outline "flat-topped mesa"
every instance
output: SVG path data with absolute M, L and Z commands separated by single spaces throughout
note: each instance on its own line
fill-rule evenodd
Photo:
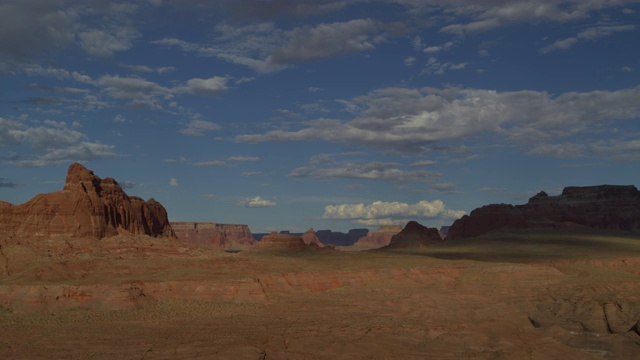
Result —
M 442 241 L 442 239 L 437 229 L 424 226 L 415 221 L 409 221 L 402 230 L 402 231 L 392 237 L 390 243 L 381 249 L 393 249 L 397 248 L 420 247 L 425 246 Z
M 469 215 L 455 221 L 448 232 L 447 239 L 451 239 L 478 236 L 499 229 L 551 229 L 580 227 L 609 230 L 636 231 L 640 230 L 640 193 L 635 186 L 600 185 L 581 187 L 565 187 L 561 195 L 549 196 L 544 190 L 530 198 L 527 204 L 519 205 L 494 204 L 481 207 L 472 211 Z
M 306 244 L 301 235 L 296 235 L 277 233 L 275 231 L 267 235 L 263 236 L 261 241 L 257 242 L 255 248 L 258 250 L 287 250 L 285 251 L 294 250 L 319 250 L 317 249 L 329 250 L 334 247 L 326 247 L 320 248 L 317 244 L 313 243 Z
M 224 224 L 209 222 L 172 222 L 171 225 L 179 240 L 190 243 L 203 246 L 226 249 L 235 249 L 253 245 L 255 240 L 248 226 L 243 224 Z
M 367 235 L 362 237 L 358 239 L 354 246 L 359 247 L 375 248 L 379 248 L 387 245 L 390 243 L 393 236 L 401 232 L 403 228 L 401 225 L 383 225 L 376 230 L 368 233 Z
M 3 236 L 36 236 L 67 235 L 77 237 L 87 236 L 101 238 L 119 235 L 147 235 L 155 237 L 162 236 L 174 237 L 165 208 L 152 198 L 147 201 L 135 196 L 128 196 L 113 178 L 102 179 L 79 163 L 74 163 L 69 167 L 65 184 L 63 190 L 36 196 L 28 202 L 14 206 L 0 206 L 0 222 Z

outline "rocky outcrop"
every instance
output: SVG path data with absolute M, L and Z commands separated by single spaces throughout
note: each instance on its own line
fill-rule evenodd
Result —
M 415 221 L 410 221 L 405 226 L 400 233 L 397 234 L 392 237 L 390 243 L 381 249 L 392 249 L 399 248 L 418 247 L 425 246 L 442 241 L 441 237 L 438 230 L 434 228 L 429 228 L 422 225 Z
M 171 225 L 175 233 L 179 240 L 189 243 L 202 246 L 225 249 L 234 249 L 253 245 L 255 240 L 248 226 L 240 224 L 223 224 L 208 222 L 172 222 Z
M 74 163 L 69 167 L 65 184 L 63 190 L 36 196 L 28 202 L 15 206 L 5 202 L 0 202 L 0 236 L 5 238 L 59 235 L 102 238 L 118 235 L 147 235 L 155 237 L 162 236 L 175 236 L 168 219 L 167 213 L 164 207 L 152 198 L 147 201 L 135 196 L 128 196 L 113 178 L 102 179 L 79 163 Z
M 403 228 L 401 225 L 390 225 L 386 226 L 382 226 L 375 231 L 370 232 L 365 236 L 360 238 L 353 246 L 360 247 L 364 247 L 372 249 L 382 247 L 387 245 L 390 243 L 393 236 L 401 232 Z
M 307 245 L 312 244 L 314 244 L 320 247 L 324 247 L 325 245 L 320 241 L 316 235 L 315 231 L 312 228 L 308 230 L 303 234 L 301 236 L 303 240 Z
M 583 187 L 566 187 L 560 196 L 550 196 L 543 191 L 530 198 L 527 204 L 522 205 L 494 204 L 481 207 L 455 221 L 449 230 L 447 239 L 451 239 L 478 236 L 499 229 L 553 229 L 579 227 L 608 230 L 636 231 L 640 229 L 640 192 L 633 186 L 602 185 Z

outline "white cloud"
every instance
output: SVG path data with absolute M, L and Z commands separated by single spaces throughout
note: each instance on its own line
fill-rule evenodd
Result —
M 245 199 L 238 203 L 239 206 L 243 206 L 249 208 L 255 208 L 272 207 L 277 205 L 277 203 L 273 201 L 263 199 L 259 196 L 255 196 L 257 197 L 249 198 Z
M 203 136 L 206 132 L 218 130 L 220 129 L 220 126 L 215 123 L 209 121 L 201 120 L 197 118 L 189 122 L 186 128 L 180 130 L 180 133 L 187 135 L 196 136 Z
M 216 96 L 226 91 L 227 89 L 226 83 L 228 78 L 222 77 L 217 77 L 207 78 L 209 79 L 194 78 L 187 81 L 187 85 L 185 87 L 186 91 L 190 93 L 195 95 L 208 96 Z
M 416 58 L 412 56 L 410 56 L 406 58 L 405 57 L 404 62 L 405 66 L 413 66 L 415 64 Z
M 350 220 L 359 224 L 369 226 L 399 224 L 412 220 L 440 218 L 445 219 L 456 219 L 464 215 L 465 211 L 459 211 L 447 209 L 441 200 L 428 201 L 424 200 L 413 204 L 398 202 L 390 202 L 376 201 L 370 204 L 351 204 L 327 205 L 324 210 L 323 219 L 338 220 Z
M 64 122 L 44 121 L 45 126 L 39 126 L 33 127 L 17 121 L 0 118 L 0 146 L 7 147 L 25 145 L 31 148 L 32 152 L 28 155 L 1 157 L 0 161 L 10 164 L 21 166 L 43 166 L 74 161 L 84 161 L 102 158 L 110 158 L 118 156 L 115 152 L 115 146 L 88 141 L 86 135 L 70 128 Z
M 344 54 L 352 52 L 370 50 L 375 48 L 373 35 L 381 32 L 383 24 L 371 19 L 357 19 L 352 21 L 319 24 L 313 27 L 309 26 L 300 27 L 284 33 L 283 36 L 286 40 L 286 44 L 272 52 L 266 60 L 270 63 L 280 65 Z
M 174 38 L 165 38 L 153 41 L 150 43 L 163 46 L 177 47 L 187 52 L 192 52 L 204 57 L 213 57 L 236 64 L 248 67 L 259 73 L 266 73 L 283 70 L 298 62 L 335 56 L 374 49 L 377 43 L 384 41 L 385 30 L 393 31 L 392 26 L 370 19 L 357 19 L 344 22 L 324 23 L 313 26 L 304 26 L 285 31 L 274 27 L 273 23 L 265 22 L 242 26 L 232 26 L 228 24 L 218 24 L 215 29 L 217 34 L 211 44 L 197 44 Z
M 178 184 L 178 180 L 175 178 L 171 178 L 169 182 L 169 185 L 173 187 L 177 187 L 179 186 Z
M 421 161 L 417 161 L 411 164 L 410 165 L 410 166 L 415 167 L 420 167 L 433 165 L 437 163 L 436 161 L 430 160 L 419 160 Z
M 121 123 L 126 122 L 126 118 L 122 115 L 121 114 L 117 114 L 113 119 L 112 121 L 117 123 Z
M 541 53 L 547 53 L 556 50 L 565 50 L 580 42 L 587 41 L 595 41 L 599 39 L 611 36 L 616 32 L 629 31 L 633 31 L 636 29 L 635 25 L 620 25 L 616 26 L 598 26 L 589 28 L 579 33 L 575 37 L 571 37 L 559 40 L 550 45 L 545 47 L 540 50 Z
M 415 171 L 399 169 L 398 164 L 377 162 L 362 164 L 343 162 L 334 167 L 321 167 L 313 166 L 294 169 L 289 175 L 291 177 L 303 178 L 305 177 L 331 179 L 332 178 L 338 178 L 389 181 L 396 182 L 423 182 L 439 178 L 440 174 L 435 172 L 420 170 Z
M 459 19 L 472 19 L 467 23 L 458 23 L 445 26 L 440 31 L 460 35 L 466 33 L 480 32 L 520 23 L 545 22 L 555 22 L 562 23 L 587 18 L 591 11 L 610 6 L 617 6 L 616 2 L 605 2 L 594 0 L 572 2 L 537 0 L 522 2 L 502 2 L 496 3 L 491 1 L 483 2 L 467 2 L 463 1 L 448 7 L 448 12 L 457 15 Z
M 480 134 L 496 134 L 522 147 L 529 147 L 555 139 L 559 139 L 592 131 L 594 126 L 640 118 L 640 87 L 610 91 L 570 92 L 554 96 L 542 91 L 527 90 L 500 92 L 494 90 L 450 88 L 440 90 L 432 88 L 383 88 L 348 101 L 357 112 L 352 120 L 320 119 L 309 122 L 307 127 L 292 131 L 276 130 L 260 134 L 237 136 L 236 141 L 245 142 L 318 140 L 368 146 L 394 151 L 419 153 L 434 147 L 439 142 L 468 138 Z
M 113 26 L 106 30 L 90 29 L 77 34 L 79 46 L 85 50 L 90 56 L 99 57 L 111 57 L 115 52 L 128 50 L 133 46 L 133 42 L 141 36 L 132 26 Z
M 106 75 L 97 80 L 97 84 L 103 87 L 106 92 L 112 97 L 118 99 L 129 99 L 133 101 L 128 105 L 138 108 L 153 109 L 162 108 L 162 101 L 173 98 L 171 89 L 162 86 L 156 83 L 141 78 L 133 77 L 110 76 Z
M 224 161 L 216 160 L 212 160 L 210 161 L 196 162 L 192 164 L 196 166 L 211 167 L 217 167 L 226 166 L 226 164 Z

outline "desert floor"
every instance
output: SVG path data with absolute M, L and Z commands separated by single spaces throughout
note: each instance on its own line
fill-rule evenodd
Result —
M 500 234 L 445 243 L 418 249 L 355 252 L 333 251 L 245 251 L 230 253 L 187 247 L 168 240 L 144 238 L 80 239 L 5 239 L 0 252 L 0 359 L 42 358 L 63 359 L 119 358 L 124 359 L 582 359 L 640 359 L 640 236 L 614 233 L 535 233 Z

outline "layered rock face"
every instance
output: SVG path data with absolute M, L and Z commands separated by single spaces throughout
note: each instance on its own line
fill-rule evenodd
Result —
M 171 225 L 178 239 L 185 242 L 203 246 L 226 249 L 231 249 L 239 247 L 251 246 L 256 242 L 248 226 L 240 224 L 223 224 L 208 222 L 172 222 Z
M 455 221 L 448 232 L 447 239 L 451 239 L 477 236 L 499 229 L 552 229 L 576 227 L 584 227 L 597 229 L 612 230 L 635 231 L 640 230 L 640 192 L 633 186 L 600 185 L 584 187 L 566 187 L 560 196 L 549 196 L 545 192 L 541 192 L 529 199 L 528 203 L 523 205 L 494 204 L 481 207 Z
M 387 226 L 382 226 L 375 231 L 370 232 L 365 236 L 360 238 L 354 245 L 355 246 L 365 247 L 372 248 L 379 248 L 387 245 L 390 243 L 393 236 L 401 232 L 403 228 L 401 225 L 389 225 Z
M 400 233 L 397 234 L 392 237 L 390 243 L 382 249 L 389 249 L 426 246 L 443 240 L 442 239 L 438 230 L 434 228 L 428 228 L 414 221 L 410 221 L 405 226 Z
M 155 237 L 162 236 L 174 237 L 175 235 L 169 223 L 167 213 L 164 207 L 152 198 L 147 201 L 135 196 L 128 196 L 113 178 L 102 179 L 79 163 L 74 163 L 69 167 L 65 184 L 63 190 L 36 196 L 28 202 L 15 206 L 5 202 L 0 202 L 0 236 L 6 237 L 45 236 L 61 234 L 77 237 L 87 236 L 101 238 L 119 235 L 147 235 Z

